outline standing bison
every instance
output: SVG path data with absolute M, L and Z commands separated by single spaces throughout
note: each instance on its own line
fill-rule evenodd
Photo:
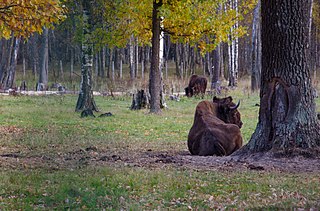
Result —
M 204 96 L 207 86 L 207 79 L 203 76 L 196 75 L 192 75 L 190 78 L 188 87 L 185 88 L 185 90 L 186 96 L 191 97 L 194 95 L 197 95 L 202 94 L 202 98 Z
M 198 104 L 196 108 L 193 125 L 189 132 L 188 139 L 188 148 L 192 155 L 208 156 L 212 155 L 223 156 L 229 155 L 241 147 L 243 142 L 241 135 L 240 129 L 242 125 L 240 114 L 237 109 L 240 104 L 240 100 L 237 105 L 232 102 L 232 97 L 230 97 L 220 99 L 216 97 L 214 97 L 212 102 L 208 101 L 203 101 Z

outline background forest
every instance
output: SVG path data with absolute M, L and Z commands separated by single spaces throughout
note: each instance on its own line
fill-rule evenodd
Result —
M 247 8 L 243 6 L 247 1 L 238 1 L 234 0 L 224 3 L 220 3 L 217 12 L 222 10 L 229 11 L 212 22 L 212 24 L 233 24 L 231 28 L 226 27 L 227 31 L 221 31 L 219 40 L 208 32 L 204 37 L 188 36 L 189 31 L 184 28 L 197 27 L 205 32 L 206 27 L 200 27 L 201 22 L 188 26 L 186 22 L 176 21 L 175 25 L 182 24 L 175 29 L 169 23 L 167 28 L 163 30 L 163 64 L 162 73 L 167 93 L 174 92 L 182 92 L 191 74 L 204 74 L 210 79 L 213 88 L 221 83 L 236 88 L 238 78 L 251 79 L 250 89 L 254 90 L 258 88 L 261 67 L 260 30 L 259 24 L 260 18 L 259 6 L 253 7 L 256 2 L 252 2 Z M 42 34 L 34 33 L 28 38 L 17 38 L 12 35 L 0 40 L 0 90 L 12 89 L 45 90 L 57 90 L 57 82 L 69 91 L 75 91 L 79 90 L 81 75 L 81 49 L 83 22 L 81 7 L 78 1 L 69 1 L 65 3 L 67 16 L 65 20 L 51 28 L 43 28 Z M 135 91 L 136 89 L 147 88 L 151 57 L 150 36 L 150 31 L 145 29 L 151 24 L 148 15 L 150 5 L 136 1 L 125 4 L 121 1 L 97 1 L 93 3 L 92 11 L 93 57 L 93 90 L 103 93 Z M 315 78 L 320 66 L 320 34 L 319 1 L 315 0 L 313 4 L 313 12 L 310 43 L 311 55 L 310 68 Z M 186 12 L 186 7 L 178 4 L 171 11 L 184 11 L 175 15 L 177 20 L 195 18 L 189 16 L 196 11 Z M 169 11 L 162 12 L 170 17 Z M 230 21 L 229 18 L 235 18 L 235 22 Z

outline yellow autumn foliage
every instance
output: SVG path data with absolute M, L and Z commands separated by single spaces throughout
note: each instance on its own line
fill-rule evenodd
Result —
M 0 0 L 0 38 L 5 38 L 7 39 L 11 37 L 11 35 L 18 37 L 29 37 L 32 33 L 37 32 L 41 34 L 43 27 L 52 27 L 54 23 L 57 23 L 65 18 L 64 14 L 65 8 L 59 0 Z
M 162 0 L 162 4 L 159 13 L 162 18 L 162 26 L 161 30 L 169 34 L 173 42 L 188 42 L 199 46 L 202 51 L 211 51 L 221 42 L 226 42 L 232 37 L 241 37 L 246 33 L 246 29 L 240 25 L 236 30 L 230 30 L 234 25 L 242 19 L 244 14 L 252 10 L 256 4 L 256 0 L 244 0 L 239 4 L 238 11 L 228 6 L 228 2 L 224 0 Z M 150 43 L 151 37 L 153 1 L 147 0 L 120 0 L 106 3 L 106 11 L 105 18 L 111 24 L 112 28 L 109 32 L 110 39 L 108 45 L 124 46 L 131 35 L 139 38 L 140 44 L 146 44 Z M 209 37 L 210 42 L 207 41 Z

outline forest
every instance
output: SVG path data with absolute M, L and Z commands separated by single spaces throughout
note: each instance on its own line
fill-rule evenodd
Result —
M 320 205 L 320 114 L 318 93 L 320 64 L 320 0 L 153 0 L 5 0 L 0 3 L 0 176 L 0 210 L 44 210 L 59 209 L 98 210 L 161 210 L 288 209 L 319 209 Z M 190 87 L 194 75 L 203 77 L 206 85 L 203 95 L 188 96 L 186 89 L 196 91 L 199 87 Z M 224 144 L 230 144 L 236 135 L 240 146 L 229 152 Z M 200 103 L 210 104 L 217 111 L 206 113 Z

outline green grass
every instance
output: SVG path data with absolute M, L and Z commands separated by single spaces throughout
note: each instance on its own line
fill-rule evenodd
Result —
M 0 184 L 0 207 L 6 210 L 14 210 L 18 209 L 31 210 L 41 208 L 62 210 L 67 208 L 76 209 L 100 210 L 104 208 L 111 210 L 128 209 L 139 210 L 144 209 L 149 210 L 161 208 L 181 209 L 185 210 L 189 208 L 200 209 L 249 208 L 274 208 L 281 209 L 297 207 L 307 208 L 319 205 L 319 179 L 317 175 L 293 175 L 277 173 L 237 172 L 218 172 L 206 171 L 200 172 L 189 170 L 180 170 L 168 168 L 164 169 L 120 168 L 113 169 L 109 167 L 100 168 L 89 167 L 75 171 L 64 171 L 46 172 L 40 170 L 10 171 L 0 173 L 2 180 Z
M 39 97 L 21 96 L 17 97 L 0 96 L 0 155 L 13 153 L 23 156 L 15 158 L 0 157 L 0 210 L 61 210 L 65 209 L 78 210 L 131 210 L 176 209 L 180 210 L 197 209 L 273 209 L 308 208 L 319 207 L 320 191 L 319 177 L 316 173 L 304 174 L 294 174 L 274 172 L 235 171 L 195 170 L 188 168 L 166 165 L 162 168 L 158 167 L 138 167 L 116 163 L 101 165 L 63 165 L 59 168 L 52 168 L 46 163 L 38 163 L 37 158 L 48 156 L 50 162 L 69 162 L 61 160 L 61 156 L 92 146 L 97 147 L 98 152 L 119 151 L 133 153 L 150 149 L 154 152 L 169 151 L 186 151 L 186 143 L 188 132 L 193 122 L 194 109 L 201 99 L 182 97 L 180 102 L 168 101 L 169 108 L 160 115 L 150 115 L 147 110 L 130 111 L 131 97 L 94 97 L 101 112 L 113 112 L 113 116 L 106 118 L 80 118 L 80 114 L 74 112 L 77 96 L 65 95 L 67 96 L 43 96 Z M 244 124 L 241 130 L 245 143 L 249 140 L 257 122 L 259 107 L 254 105 L 259 102 L 257 93 L 249 96 L 240 89 L 230 92 L 235 101 L 241 100 L 240 110 Z

